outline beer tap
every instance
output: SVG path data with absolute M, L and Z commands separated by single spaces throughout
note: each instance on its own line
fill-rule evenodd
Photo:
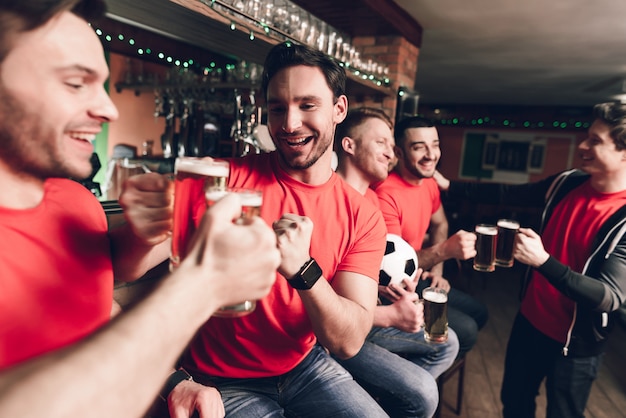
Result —
M 185 98 L 182 101 L 182 112 L 179 121 L 178 146 L 178 151 L 177 155 L 181 157 L 184 156 L 191 156 L 191 144 L 189 143 L 190 125 L 190 116 L 191 110 L 190 103 L 191 99 Z
M 256 112 L 257 107 L 256 102 L 255 93 L 253 89 L 248 96 L 249 105 L 244 108 L 243 117 L 245 120 L 245 134 L 240 138 L 239 153 L 241 156 L 253 153 L 259 154 L 261 150 L 256 141 L 254 134 L 255 129 L 258 123 Z
M 161 116 L 164 116 L 164 109 L 163 100 L 160 93 L 158 89 L 154 89 L 155 101 L 154 99 L 155 106 L 154 115 L 155 119 Z
M 163 156 L 166 158 L 170 158 L 174 156 L 173 152 L 176 147 L 174 145 L 174 141 L 175 119 L 176 115 L 175 110 L 175 99 L 171 96 L 169 96 L 163 100 L 167 102 L 167 112 L 165 118 L 165 131 L 162 136 L 162 140 Z
M 234 91 L 235 98 L 234 121 L 231 130 L 230 137 L 235 141 L 239 141 L 242 134 L 242 125 L 241 114 L 243 110 L 242 103 L 242 96 L 236 88 Z

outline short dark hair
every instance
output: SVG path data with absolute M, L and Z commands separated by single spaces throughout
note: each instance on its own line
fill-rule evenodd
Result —
M 294 66 L 302 65 L 320 68 L 324 75 L 328 85 L 336 99 L 340 96 L 345 94 L 346 73 L 343 67 L 338 64 L 338 62 L 321 52 L 308 46 L 288 42 L 284 42 L 276 45 L 271 49 L 266 57 L 262 79 L 262 89 L 267 99 L 267 88 L 272 78 L 282 69 Z
M 610 127 L 610 134 L 615 143 L 617 150 L 621 150 L 626 149 L 626 104 L 618 102 L 607 102 L 594 105 L 592 114 L 594 118 L 601 121 Z
M 91 21 L 101 18 L 104 14 L 106 10 L 106 5 L 103 0 L 2 0 L 0 3 L 0 63 L 3 61 L 11 48 L 12 42 L 12 35 L 33 30 L 43 25 L 55 16 L 65 11 L 69 11 L 86 20 Z
M 354 129 L 368 119 L 378 119 L 383 121 L 391 129 L 393 129 L 393 123 L 390 117 L 380 108 L 366 107 L 359 107 L 348 112 L 346 118 L 337 127 L 335 133 L 334 149 L 338 156 L 340 158 L 343 151 L 341 141 L 345 137 L 353 137 L 354 133 Z
M 396 124 L 394 132 L 394 138 L 397 146 L 403 149 L 405 140 L 405 134 L 406 130 L 413 128 L 425 128 L 434 127 L 435 125 L 434 121 L 430 119 L 424 117 L 418 116 L 413 116 L 411 117 L 403 118 Z

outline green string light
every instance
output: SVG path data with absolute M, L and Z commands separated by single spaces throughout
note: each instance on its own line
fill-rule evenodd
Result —
M 466 121 L 464 117 L 453 117 L 447 118 L 438 116 L 442 113 L 439 109 L 435 109 L 430 113 L 421 113 L 422 116 L 436 120 L 439 125 L 450 125 L 475 127 L 481 125 L 487 125 L 495 128 L 499 127 L 511 129 L 548 129 L 552 128 L 561 130 L 566 129 L 579 130 L 588 129 L 591 124 L 591 122 L 572 119 L 568 121 L 552 121 L 550 124 L 543 121 L 534 121 L 530 119 L 526 119 L 518 121 L 510 118 L 504 118 L 500 120 L 495 119 L 488 116 L 468 118 Z M 404 92 L 398 92 L 399 96 Z
M 352 69 L 352 73 L 356 76 L 364 80 L 368 80 L 377 86 L 389 86 L 391 82 L 389 78 L 378 79 L 374 74 L 367 74 L 357 69 Z M 170 56 L 166 57 L 164 53 L 161 52 L 156 56 L 160 59 L 172 64 L 173 62 L 178 66 L 182 65 L 186 68 L 194 65 L 194 61 L 190 59 L 186 61 L 174 58 Z M 111 42 L 113 40 L 113 36 L 106 34 L 99 28 L 94 28 L 95 33 L 100 37 L 103 37 L 107 42 Z M 116 39 L 123 42 L 126 38 L 129 45 L 134 46 L 136 43 L 135 39 L 131 38 L 127 39 L 125 35 L 121 33 L 116 35 Z M 138 56 L 149 55 L 153 52 L 150 48 L 137 48 L 136 52 Z M 270 34 L 272 28 L 263 24 L 262 29 L 266 34 Z M 250 29 L 249 36 L 249 40 L 254 41 L 256 37 L 254 31 Z M 351 69 L 349 63 L 345 63 L 340 61 L 339 65 L 349 70 Z M 234 21 L 230 21 L 230 30 L 236 30 L 236 25 Z M 291 46 L 292 42 L 286 39 L 285 43 L 287 46 Z M 215 62 L 211 62 L 210 67 L 215 68 L 216 66 Z

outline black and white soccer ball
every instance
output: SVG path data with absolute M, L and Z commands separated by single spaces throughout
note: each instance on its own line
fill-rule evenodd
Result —
M 392 283 L 400 284 L 403 279 L 414 280 L 418 267 L 418 260 L 416 252 L 412 246 L 399 236 L 394 234 L 387 234 L 387 240 L 385 253 L 382 260 L 379 273 L 379 285 L 386 286 Z

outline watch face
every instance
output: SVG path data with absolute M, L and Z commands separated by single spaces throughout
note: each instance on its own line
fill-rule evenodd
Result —
M 316 261 L 312 257 L 302 268 L 300 272 L 293 277 L 292 279 L 288 280 L 291 286 L 299 290 L 307 290 L 311 288 L 322 275 L 322 271 Z

